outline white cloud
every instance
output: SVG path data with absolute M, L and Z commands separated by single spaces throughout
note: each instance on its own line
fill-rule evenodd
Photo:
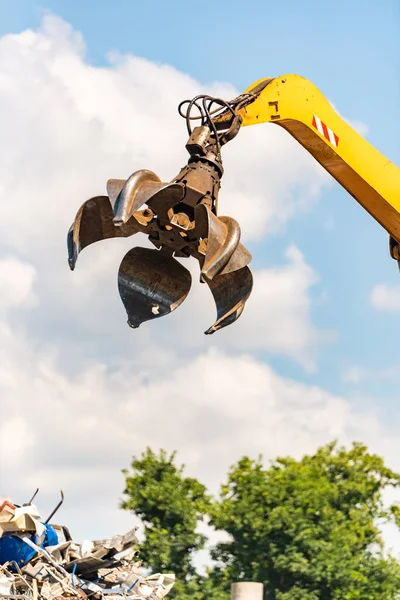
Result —
M 400 364 L 396 364 L 385 368 L 376 369 L 372 368 L 364 368 L 357 365 L 352 366 L 344 373 L 343 380 L 356 385 L 361 383 L 368 382 L 386 381 L 399 378 L 400 376 Z
M 365 374 L 363 369 L 360 367 L 356 365 L 350 367 L 344 375 L 343 380 L 351 383 L 356 384 L 360 383 L 364 378 Z
M 114 509 L 124 487 L 119 469 L 128 466 L 132 454 L 141 452 L 148 444 L 154 448 L 179 449 L 179 457 L 186 463 L 189 473 L 199 477 L 215 491 L 230 465 L 245 453 L 256 457 L 261 451 L 267 459 L 284 454 L 300 457 L 304 452 L 313 452 L 317 446 L 335 438 L 345 442 L 362 438 L 373 450 L 384 453 L 392 467 L 400 468 L 398 438 L 383 427 L 374 415 L 356 411 L 348 401 L 316 387 L 300 384 L 280 376 L 268 366 L 248 356 L 233 357 L 214 350 L 175 365 L 153 370 L 137 368 L 134 360 L 115 370 L 100 364 L 72 378 L 62 374 L 49 357 L 26 349 L 25 340 L 21 337 L 7 363 L 13 377 L 1 383 L 3 426 L 8 435 L 1 438 L 1 449 L 3 493 L 23 499 L 38 485 L 43 491 L 44 512 L 48 511 L 59 487 L 65 490 L 67 501 L 61 517 L 78 536 L 99 536 L 109 534 L 125 525 L 130 518 Z M 92 502 L 96 498 L 92 519 L 88 519 L 85 507 Z M 17 357 L 23 359 L 24 369 L 20 369 Z M 23 447 L 16 455 L 14 446 Z
M 382 311 L 395 312 L 400 312 L 400 285 L 393 285 L 379 284 L 374 287 L 371 293 L 370 297 L 370 301 L 373 307 L 378 310 Z
M 265 269 L 254 272 L 254 289 L 248 303 L 247 309 L 235 327 L 227 330 L 226 337 L 231 348 L 237 346 L 244 349 L 260 349 L 293 357 L 309 371 L 315 368 L 316 351 L 319 345 L 334 340 L 334 332 L 318 331 L 310 319 L 312 301 L 310 297 L 310 290 L 318 281 L 318 277 L 314 270 L 306 263 L 302 254 L 293 244 L 286 251 L 287 264 L 278 268 Z
M 32 290 L 32 286 L 36 276 L 35 270 L 31 265 L 24 263 L 14 257 L 0 260 L 0 287 L 1 291 L 0 302 L 0 311 L 4 311 L 14 307 L 32 305 L 34 301 L 34 295 Z

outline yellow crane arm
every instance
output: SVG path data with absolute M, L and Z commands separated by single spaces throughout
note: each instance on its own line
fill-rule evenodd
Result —
M 246 90 L 244 94 L 251 94 L 263 87 L 262 91 L 256 94 L 255 100 L 241 110 L 244 126 L 268 122 L 278 124 L 290 133 L 391 235 L 391 255 L 399 261 L 400 227 L 400 169 L 390 161 L 370 144 L 337 114 L 323 94 L 308 80 L 298 75 L 290 74 L 276 78 L 259 80 Z

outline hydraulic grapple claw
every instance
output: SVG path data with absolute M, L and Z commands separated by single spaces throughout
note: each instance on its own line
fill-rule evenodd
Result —
M 240 244 L 240 227 L 234 219 L 217 215 L 217 199 L 223 172 L 220 151 L 220 147 L 229 136 L 217 140 L 216 132 L 202 125 L 191 131 L 187 148 L 191 156 L 187 164 L 171 182 L 163 183 L 153 171 L 145 170 L 136 171 L 127 180 L 111 179 L 107 182 L 107 195 L 91 198 L 82 205 L 68 234 L 69 266 L 74 269 L 80 251 L 98 241 L 115 237 L 128 237 L 136 233 L 144 233 L 158 250 L 136 247 L 128 252 L 121 263 L 118 276 L 119 292 L 127 313 L 129 326 L 136 328 L 142 323 L 168 314 L 177 308 L 187 297 L 191 286 L 191 274 L 175 257 L 193 257 L 198 260 L 201 272 L 200 279 L 208 285 L 213 295 L 217 310 L 217 321 L 205 333 L 210 334 L 234 322 L 241 314 L 252 289 L 252 276 L 248 266 L 252 255 Z

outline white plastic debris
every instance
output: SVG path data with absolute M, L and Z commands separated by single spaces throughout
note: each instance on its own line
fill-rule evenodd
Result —
M 2 596 L 6 596 L 11 595 L 11 594 L 13 579 L 8 576 L 4 574 L 0 574 L 0 597 Z
M 27 506 L 17 507 L 8 502 L 4 502 L 0 508 L 0 537 L 5 533 L 9 532 L 26 531 L 35 532 L 39 538 L 45 531 L 45 525 L 40 521 L 41 517 L 35 505 L 31 504 Z

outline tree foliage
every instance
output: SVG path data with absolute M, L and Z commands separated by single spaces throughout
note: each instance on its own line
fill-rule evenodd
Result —
M 204 486 L 197 481 L 183 476 L 183 468 L 175 465 L 175 453 L 169 457 L 163 451 L 157 456 L 150 449 L 139 459 L 132 459 L 132 474 L 126 473 L 126 498 L 123 507 L 134 511 L 145 522 L 147 538 L 142 548 L 142 557 L 153 569 L 176 572 L 179 581 L 173 595 L 180 600 L 222 600 L 229 597 L 229 584 L 234 581 L 257 581 L 264 582 L 267 600 L 393 600 L 400 597 L 400 564 L 384 552 L 379 526 L 383 521 L 392 521 L 400 525 L 399 510 L 396 506 L 384 508 L 381 492 L 388 486 L 400 487 L 400 476 L 388 469 L 381 458 L 368 452 L 366 447 L 355 442 L 349 451 L 333 443 L 319 449 L 314 455 L 304 457 L 299 461 L 289 458 L 276 459 L 268 468 L 263 467 L 262 459 L 254 460 L 244 457 L 229 471 L 227 482 L 222 486 L 219 499 L 211 501 Z M 193 567 L 193 554 L 204 546 L 204 537 L 196 532 L 197 521 L 209 516 L 214 527 L 229 534 L 230 541 L 217 544 L 212 553 L 215 563 L 206 577 L 198 575 Z
M 233 537 L 231 542 L 219 544 L 212 554 L 231 575 L 231 580 L 251 580 L 265 582 L 268 598 L 279 600 L 353 600 L 360 599 L 393 600 L 395 592 L 400 589 L 400 567 L 394 560 L 384 557 L 378 523 L 392 518 L 392 511 L 383 509 L 382 491 L 387 485 L 398 486 L 400 482 L 399 476 L 386 467 L 380 457 L 369 454 L 362 444 L 354 444 L 350 452 L 331 444 L 320 449 L 312 456 L 305 456 L 300 462 L 290 458 L 278 459 L 268 469 L 264 469 L 261 462 L 244 458 L 230 471 L 227 484 L 222 487 L 220 502 L 215 503 L 212 510 L 214 526 L 227 532 Z
M 131 471 L 124 470 L 126 485 L 124 492 L 125 498 L 121 505 L 122 509 L 131 510 L 143 521 L 145 527 L 146 541 L 141 547 L 141 557 L 145 565 L 150 565 L 154 571 L 173 571 L 179 580 L 185 581 L 196 574 L 192 564 L 192 555 L 204 547 L 205 537 L 196 531 L 197 525 L 209 509 L 210 501 L 204 486 L 195 479 L 183 477 L 184 465 L 178 468 L 175 464 L 175 452 L 169 456 L 163 449 L 158 455 L 148 448 L 139 458 L 133 457 L 131 464 Z

